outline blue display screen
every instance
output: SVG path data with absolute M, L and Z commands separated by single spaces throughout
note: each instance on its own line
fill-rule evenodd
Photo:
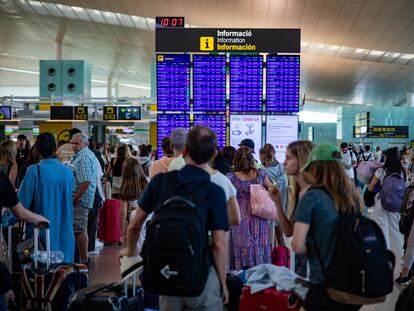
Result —
M 263 85 L 263 60 L 261 55 L 230 55 L 230 112 L 262 112 Z
M 161 144 L 163 138 L 170 135 L 172 130 L 180 127 L 188 129 L 190 128 L 190 119 L 188 114 L 157 114 L 157 148 L 158 158 L 161 158 L 163 155 Z
M 194 114 L 194 125 L 204 125 L 209 127 L 216 132 L 218 145 L 220 148 L 226 145 L 226 116 L 223 114 Z
M 225 111 L 226 97 L 226 59 L 224 55 L 194 55 L 193 60 L 193 96 L 194 102 L 193 111 L 212 111 L 223 112 Z
M 11 106 L 0 106 L 0 120 L 4 120 L 11 119 Z
M 190 55 L 161 54 L 157 54 L 157 103 L 158 111 L 188 111 L 190 107 Z
M 267 59 L 266 93 L 266 112 L 299 112 L 299 99 L 300 77 L 300 56 L 291 56 L 268 56 Z

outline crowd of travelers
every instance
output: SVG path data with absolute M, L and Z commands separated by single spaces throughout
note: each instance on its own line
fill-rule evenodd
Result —
M 156 150 L 150 145 L 130 146 L 122 144 L 115 146 L 95 142 L 75 127 L 70 132 L 70 141 L 57 143 L 52 133 L 39 133 L 32 147 L 25 135 L 19 135 L 16 142 L 10 140 L 0 143 L 0 205 L 14 214 L 3 226 L 42 222 L 50 222 L 51 251 L 62 251 L 66 262 L 78 262 L 89 266 L 88 252 L 94 250 L 98 223 L 98 210 L 108 198 L 119 200 L 121 206 L 119 215 L 122 249 L 119 256 L 142 260 L 144 265 L 143 285 L 160 294 L 159 305 L 161 310 L 222 310 L 229 300 L 226 273 L 273 262 L 270 255 L 275 246 L 289 246 L 295 255 L 293 269 L 299 276 L 306 278 L 309 289 L 303 302 L 302 310 L 358 310 L 364 302 L 345 303 L 332 297 L 327 288 L 331 278 L 325 270 L 336 257 L 335 239 L 342 214 L 357 215 L 367 214 L 367 205 L 363 193 L 372 194 L 374 202 L 370 215 L 381 228 L 385 244 L 402 263 L 401 273 L 395 282 L 401 285 L 410 285 L 414 258 L 414 230 L 400 233 L 401 211 L 412 209 L 410 229 L 414 215 L 414 152 L 410 149 L 389 148 L 383 152 L 378 146 L 374 153 L 369 145 L 356 147 L 351 143 L 342 142 L 339 148 L 326 144 L 316 145 L 309 141 L 298 141 L 288 144 L 284 159 L 277 159 L 274 145 L 265 144 L 256 156 L 254 142 L 248 138 L 241 141 L 237 149 L 230 146 L 218 147 L 216 133 L 206 126 L 196 126 L 189 130 L 178 128 L 162 139 L 161 145 L 163 156 L 158 160 Z M 180 215 L 194 231 L 189 238 L 197 241 L 197 246 L 191 254 L 202 254 L 195 265 L 186 254 L 177 255 L 176 264 L 190 270 L 187 283 L 172 285 L 170 278 L 158 279 L 154 271 L 164 270 L 168 259 L 160 259 L 155 255 L 166 251 L 172 258 L 179 248 L 179 237 L 174 236 L 175 228 L 160 230 L 169 219 L 167 208 L 179 210 L 189 206 L 197 211 Z M 259 216 L 253 209 L 252 185 L 260 185 L 271 200 L 276 217 L 271 219 Z M 1 266 L 0 292 L 0 310 L 7 310 L 6 301 L 14 298 L 11 290 L 4 285 L 6 269 Z M 363 183 L 359 169 L 368 162 L 379 163 L 368 182 Z

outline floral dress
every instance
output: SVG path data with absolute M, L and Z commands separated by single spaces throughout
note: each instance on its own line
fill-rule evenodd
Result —
M 240 225 L 230 226 L 229 247 L 229 270 L 238 270 L 245 266 L 255 266 L 259 264 L 271 262 L 270 249 L 270 233 L 268 221 L 252 215 L 250 204 L 250 185 L 258 183 L 256 178 L 249 181 L 243 181 L 236 177 L 234 173 L 226 174 L 237 190 L 237 200 L 239 204 L 241 217 Z M 265 176 L 265 172 L 259 169 L 258 171 L 259 181 L 263 186 Z

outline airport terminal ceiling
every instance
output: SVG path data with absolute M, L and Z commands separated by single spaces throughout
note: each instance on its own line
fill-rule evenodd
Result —
M 300 28 L 302 45 L 301 62 L 301 94 L 306 94 L 306 100 L 333 104 L 404 105 L 407 101 L 407 93 L 414 92 L 414 1 L 368 0 L 243 0 L 239 1 L 219 0 L 163 0 L 142 1 L 136 0 L 56 0 L 52 1 L 0 0 L 0 86 L 38 86 L 38 59 L 55 59 L 55 41 L 62 41 L 62 57 L 66 59 L 84 59 L 93 65 L 93 79 L 97 85 L 104 86 L 109 77 L 114 82 L 149 88 L 151 79 L 151 62 L 155 56 L 155 16 L 185 16 L 186 27 L 235 28 Z

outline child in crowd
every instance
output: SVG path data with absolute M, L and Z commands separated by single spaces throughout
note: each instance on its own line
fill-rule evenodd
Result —
M 344 169 L 340 151 L 331 145 L 321 144 L 314 148 L 310 154 L 307 164 L 302 169 L 303 181 L 311 187 L 300 199 L 294 217 L 295 222 L 291 248 L 297 253 L 306 254 L 309 262 L 311 286 L 304 301 L 302 310 L 359 310 L 360 305 L 344 305 L 331 299 L 326 290 L 324 271 L 332 257 L 334 247 L 332 238 L 334 234 L 338 218 L 338 212 L 353 213 L 360 212 L 363 204 L 353 182 L 347 175 Z
M 138 206 L 138 200 L 143 193 L 148 183 L 143 170 L 137 159 L 133 158 L 128 158 L 123 162 L 122 175 L 122 184 L 120 188 L 121 209 L 120 213 L 121 233 L 121 242 L 126 243 L 126 223 L 127 215 L 128 211 L 135 210 Z

